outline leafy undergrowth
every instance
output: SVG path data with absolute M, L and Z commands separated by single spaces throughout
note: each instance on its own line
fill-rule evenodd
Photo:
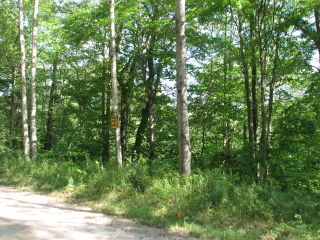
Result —
M 140 164 L 131 164 L 124 166 L 120 169 L 112 164 L 102 168 L 99 162 L 89 161 L 81 165 L 70 162 L 47 160 L 28 163 L 20 160 L 10 160 L 1 160 L 0 171 L 2 181 L 9 183 L 14 182 L 21 186 L 31 186 L 37 191 L 62 193 L 69 201 L 78 202 L 85 202 L 91 205 L 95 210 L 134 219 L 144 224 L 159 227 L 163 227 L 179 232 L 190 233 L 202 239 L 233 240 L 282 240 L 313 240 L 320 239 L 320 194 L 301 192 L 295 190 L 285 191 L 273 186 L 263 187 L 252 185 L 237 185 L 217 171 L 209 171 L 187 177 L 176 174 L 171 168 L 160 163 L 156 163 L 152 168 Z

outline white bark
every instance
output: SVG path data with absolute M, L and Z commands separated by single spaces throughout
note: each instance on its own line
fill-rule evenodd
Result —
M 30 128 L 31 132 L 31 141 L 32 159 L 35 159 L 37 155 L 37 138 L 36 117 L 36 74 L 37 52 L 37 44 L 38 22 L 38 10 L 39 0 L 34 0 L 34 12 L 33 19 L 32 40 L 32 49 L 31 70 L 31 124 Z
M 23 0 L 19 0 L 19 28 L 20 50 L 20 71 L 21 79 L 22 109 L 22 120 L 23 134 L 24 152 L 24 156 L 26 161 L 30 160 L 29 156 L 30 152 L 29 138 L 28 127 L 28 113 L 27 106 L 26 85 L 25 64 L 25 48 L 24 27 L 24 18 L 23 14 L 24 8 L 24 2 Z
M 180 172 L 187 175 L 191 175 L 191 150 L 189 129 L 188 116 L 187 90 L 186 71 L 186 46 L 185 25 L 186 21 L 185 16 L 185 0 L 176 0 L 176 70 L 177 74 L 176 78 L 177 92 L 177 104 L 178 126 L 178 136 L 179 152 L 180 168 Z
M 119 112 L 118 95 L 117 78 L 117 59 L 116 48 L 115 27 L 115 0 L 110 0 L 110 47 L 111 69 L 111 74 L 112 96 L 112 100 L 113 114 L 114 116 L 118 116 L 118 119 L 120 119 Z M 116 159 L 119 166 L 123 165 L 122 164 L 122 160 L 121 143 L 120 129 L 119 126 L 115 130 L 116 155 Z

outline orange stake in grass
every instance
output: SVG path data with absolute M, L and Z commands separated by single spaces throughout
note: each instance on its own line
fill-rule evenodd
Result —
M 177 213 L 177 217 L 180 218 L 181 216 L 181 214 L 179 210 Z

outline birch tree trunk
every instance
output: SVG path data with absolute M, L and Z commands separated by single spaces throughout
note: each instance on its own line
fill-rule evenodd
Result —
M 115 0 L 110 0 L 110 42 L 111 74 L 112 95 L 113 115 L 118 117 L 120 120 L 119 115 L 118 97 L 117 76 L 117 62 L 116 49 L 115 28 Z M 120 130 L 119 125 L 115 130 L 116 159 L 119 166 L 123 165 L 122 164 L 121 138 L 120 134 Z
M 176 0 L 176 67 L 177 75 L 176 79 L 177 89 L 177 104 L 178 126 L 178 138 L 179 152 L 180 168 L 180 172 L 187 175 L 191 175 L 191 150 L 189 129 L 188 116 L 187 90 L 186 71 L 186 46 L 185 25 L 186 21 L 185 16 L 185 0 Z
M 31 70 L 31 123 L 30 127 L 31 133 L 31 141 L 32 159 L 36 159 L 37 153 L 37 138 L 36 117 L 36 74 L 37 52 L 37 48 L 36 44 L 37 44 L 38 22 L 38 10 L 39 0 L 34 0 L 34 12 L 33 19 L 32 40 L 32 49 Z
M 24 27 L 24 13 L 23 15 L 24 7 L 24 2 L 23 0 L 19 0 L 19 28 L 20 50 L 20 68 L 21 80 L 22 108 L 22 120 L 23 134 L 24 152 L 24 156 L 26 161 L 30 160 L 29 154 L 30 154 L 29 134 L 28 131 L 28 117 L 27 102 L 26 85 L 25 64 L 25 48 Z

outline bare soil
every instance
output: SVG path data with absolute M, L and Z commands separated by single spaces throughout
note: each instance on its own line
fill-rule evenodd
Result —
M 115 239 L 120 240 L 165 240 L 187 240 L 194 239 L 186 236 L 181 236 L 159 229 L 139 225 L 133 221 L 112 216 L 107 216 L 103 214 L 94 212 L 88 207 L 66 204 L 60 199 L 54 197 L 50 197 L 29 192 L 22 192 L 14 188 L 5 186 L 0 186 L 0 240 L 70 240 L 92 240 L 96 239 L 103 240 L 111 240 Z

